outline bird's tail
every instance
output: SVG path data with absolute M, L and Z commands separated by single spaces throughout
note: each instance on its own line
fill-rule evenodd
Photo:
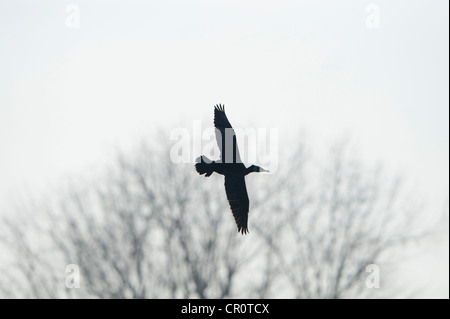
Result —
M 197 172 L 201 175 L 206 174 L 205 177 L 206 177 L 210 176 L 213 172 L 212 161 L 205 156 L 201 156 L 197 158 L 196 161 L 195 167 Z

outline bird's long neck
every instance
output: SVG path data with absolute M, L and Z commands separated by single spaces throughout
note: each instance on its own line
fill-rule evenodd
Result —
M 247 175 L 253 172 L 256 172 L 257 171 L 255 167 L 253 166 L 249 166 L 251 167 L 246 168 L 245 175 Z

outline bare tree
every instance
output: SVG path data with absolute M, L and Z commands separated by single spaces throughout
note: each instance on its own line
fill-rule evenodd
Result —
M 367 296 L 374 291 L 366 288 L 363 278 L 367 265 L 381 263 L 384 255 L 396 245 L 403 245 L 414 237 L 410 231 L 414 217 L 400 192 L 401 184 L 398 179 L 383 179 L 380 168 L 370 171 L 349 156 L 347 148 L 337 144 L 326 161 L 318 165 L 305 152 L 304 143 L 298 146 L 276 174 L 249 179 L 251 204 L 250 235 L 242 236 L 237 233 L 225 196 L 222 179 L 210 178 L 206 181 L 196 174 L 191 165 L 171 163 L 168 150 L 143 142 L 133 154 L 118 152 L 116 159 L 103 175 L 84 184 L 72 182 L 35 202 L 26 202 L 5 220 L 1 241 L 10 258 L 3 264 L 0 293 L 6 297 L 49 298 L 81 297 L 88 298 L 207 298 L 252 297 L 338 298 Z M 77 264 L 80 270 L 80 289 L 66 288 L 67 264 Z
M 355 159 L 347 142 L 337 142 L 330 150 L 325 162 L 317 161 L 310 165 L 302 152 L 298 152 L 290 159 L 289 164 L 296 169 L 288 174 L 289 178 L 283 178 L 283 186 L 272 192 L 276 204 L 261 205 L 261 215 L 271 219 L 258 226 L 259 233 L 270 248 L 278 270 L 284 279 L 284 287 L 289 287 L 294 298 L 347 298 L 377 296 L 364 282 L 369 274 L 366 267 L 375 263 L 385 278 L 389 277 L 396 260 L 392 253 L 396 247 L 402 247 L 425 237 L 427 233 L 414 231 L 420 210 L 413 204 L 408 202 L 409 197 L 402 193 L 401 177 L 386 176 L 380 166 L 370 169 L 362 165 L 361 160 Z M 392 296 L 394 289 L 383 289 L 382 297 Z
M 2 285 L 3 294 L 13 296 L 47 298 L 76 296 L 81 297 L 120 298 L 225 298 L 232 293 L 234 276 L 249 258 L 240 256 L 242 241 L 233 229 L 232 217 L 228 213 L 227 200 L 217 201 L 223 196 L 211 190 L 211 184 L 206 185 L 190 166 L 174 164 L 168 160 L 168 150 L 156 150 L 143 144 L 136 157 L 129 158 L 119 152 L 116 162 L 103 177 L 82 186 L 72 183 L 64 189 L 59 189 L 56 196 L 49 197 L 45 201 L 22 208 L 23 218 L 5 221 L 7 230 L 2 238 L 14 255 L 13 262 L 9 264 L 7 280 L 14 284 Z M 80 266 L 81 289 L 65 289 L 65 267 L 69 264 L 76 264 Z M 215 184 L 217 190 L 222 190 L 223 186 Z

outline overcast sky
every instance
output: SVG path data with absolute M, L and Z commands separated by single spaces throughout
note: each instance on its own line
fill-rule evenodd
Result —
M 449 4 L 447 0 L 407 1 L 233 1 L 1 1 L 0 8 L 0 208 L 4 214 L 12 199 L 26 189 L 42 187 L 65 176 L 101 166 L 109 154 L 108 149 L 115 144 L 128 145 L 158 126 L 170 129 L 201 119 L 206 127 L 212 124 L 212 106 L 224 102 L 231 122 L 238 127 L 254 126 L 279 128 L 279 139 L 291 138 L 294 132 L 306 131 L 313 144 L 323 143 L 343 134 L 351 136 L 365 158 L 380 160 L 393 170 L 400 169 L 420 191 L 431 214 L 438 215 L 448 202 L 449 184 Z M 438 270 L 446 270 L 446 282 L 433 294 L 448 294 L 448 250 L 445 258 L 434 260 Z

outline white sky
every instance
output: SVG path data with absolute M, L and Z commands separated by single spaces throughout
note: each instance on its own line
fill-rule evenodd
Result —
M 401 169 L 423 195 L 431 215 L 436 216 L 442 211 L 449 192 L 449 4 L 447 0 L 421 1 L 245 1 L 237 1 L 1 1 L 0 7 L 0 209 L 4 210 L 23 189 L 42 187 L 64 176 L 101 166 L 108 155 L 108 148 L 117 143 L 126 145 L 158 125 L 171 129 L 187 121 L 202 119 L 205 127 L 211 125 L 213 104 L 225 103 L 231 123 L 238 128 L 249 124 L 265 127 L 278 127 L 280 138 L 292 137 L 293 132 L 304 130 L 317 144 L 346 133 L 358 144 L 364 157 L 379 159 L 393 169 Z M 71 3 L 78 5 L 80 10 L 80 29 L 66 28 L 66 6 Z M 367 6 L 372 3 L 379 7 L 380 28 L 372 29 L 366 26 Z M 448 250 L 446 257 L 436 259 L 432 266 L 446 272 L 447 283 L 431 294 L 448 295 Z

